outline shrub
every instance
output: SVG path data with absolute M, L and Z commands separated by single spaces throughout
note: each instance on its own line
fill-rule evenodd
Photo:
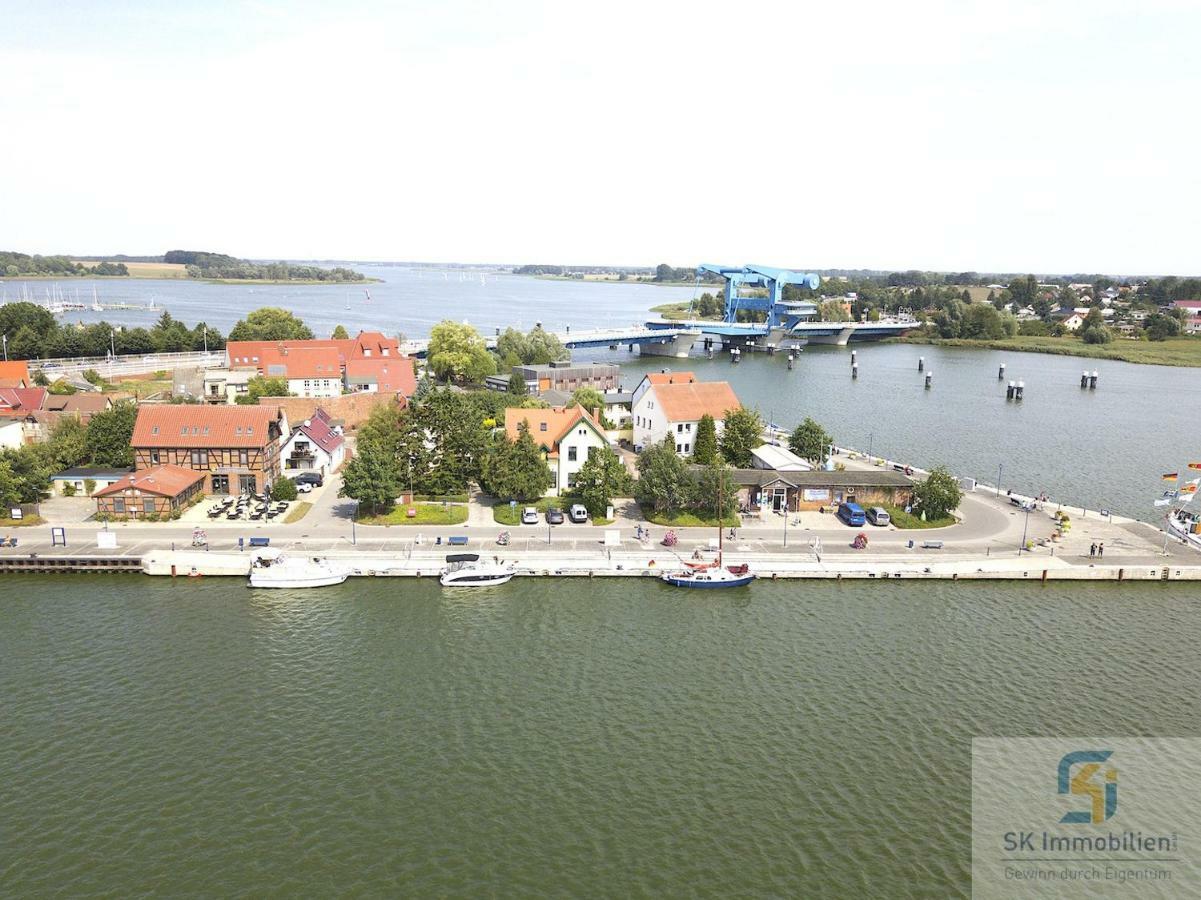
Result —
M 271 498 L 278 501 L 291 501 L 296 499 L 298 494 L 295 482 L 288 478 L 281 477 L 273 482 L 271 489 Z
M 89 497 L 93 494 L 96 488 L 96 480 L 89 478 L 84 480 L 84 486 L 85 492 Z
M 63 492 L 64 496 L 70 497 L 74 497 L 77 492 L 76 486 L 72 483 L 69 482 L 64 485 Z

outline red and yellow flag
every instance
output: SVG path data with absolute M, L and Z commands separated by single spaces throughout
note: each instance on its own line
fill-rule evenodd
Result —
M 1180 473 L 1169 473 L 1161 475 L 1163 481 L 1174 481 L 1178 479 Z
M 1197 489 L 1197 484 L 1187 484 L 1180 489 L 1181 493 L 1186 494 L 1191 494 L 1196 493 Z
M 1201 470 L 1201 462 L 1191 462 L 1187 464 L 1187 468 L 1194 470 Z

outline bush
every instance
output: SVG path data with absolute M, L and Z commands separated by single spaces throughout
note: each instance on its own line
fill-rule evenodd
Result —
M 89 478 L 84 480 L 84 485 L 85 493 L 90 497 L 96 489 L 96 480 Z
M 288 478 L 281 477 L 272 483 L 271 490 L 271 496 L 273 500 L 282 501 L 291 501 L 296 499 L 298 494 L 295 482 Z
M 63 492 L 64 496 L 70 497 L 74 497 L 77 492 L 76 486 L 72 483 L 68 483 L 64 485 Z

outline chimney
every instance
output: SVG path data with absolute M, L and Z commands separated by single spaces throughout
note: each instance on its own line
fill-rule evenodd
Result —
M 594 408 L 590 411 L 594 420 L 599 422 L 601 417 L 601 413 L 600 408 Z

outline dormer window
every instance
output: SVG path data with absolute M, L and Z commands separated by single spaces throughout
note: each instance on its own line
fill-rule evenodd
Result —
M 546 422 L 541 422 L 539 428 L 540 432 L 545 432 L 548 430 L 548 426 Z
M 156 425 L 152 427 L 152 434 L 157 435 L 159 432 L 159 426 Z

